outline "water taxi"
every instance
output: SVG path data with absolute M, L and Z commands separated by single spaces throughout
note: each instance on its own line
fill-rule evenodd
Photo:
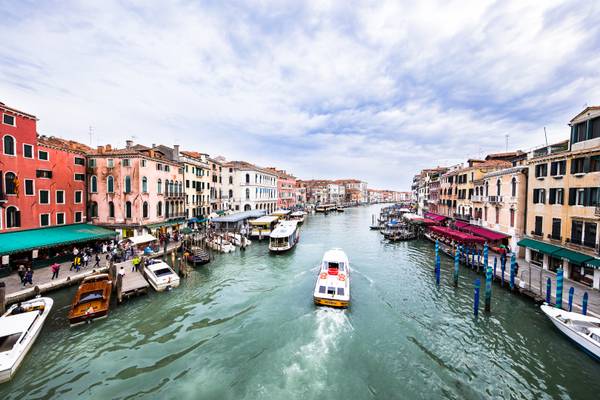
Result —
M 270 236 L 269 250 L 273 252 L 283 252 L 292 249 L 296 244 L 299 241 L 300 235 L 297 221 L 281 221 L 272 232 Z
M 313 297 L 315 304 L 327 306 L 345 308 L 350 305 L 350 268 L 347 255 L 340 249 L 333 249 L 326 252 L 323 257 L 319 270 L 319 274 L 316 281 Z
M 178 287 L 180 283 L 180 278 L 168 264 L 159 260 L 150 260 L 144 268 L 145 275 L 152 287 L 158 292 L 167 290 L 168 289 Z
M 109 310 L 112 287 L 112 282 L 108 274 L 104 273 L 102 274 L 95 274 L 84 278 L 78 289 L 74 298 L 71 304 L 71 309 L 68 315 L 68 318 L 71 326 L 79 325 L 92 320 L 106 318 Z
M 11 306 L 5 314 L 0 317 L 0 383 L 8 381 L 13 377 L 23 360 L 37 338 L 50 311 L 53 305 L 53 299 L 46 297 L 40 297 Z
M 326 213 L 330 211 L 334 211 L 336 209 L 336 205 L 334 204 L 323 204 L 325 205 L 320 205 L 316 206 L 315 210 L 317 213 L 322 212 L 322 213 Z
M 592 357 L 600 361 L 600 319 L 567 311 L 544 304 L 541 309 L 556 327 L 565 335 Z
M 251 226 L 250 237 L 257 237 L 260 239 L 267 237 L 268 238 L 273 230 L 277 224 L 280 219 L 276 216 L 264 216 L 258 218 L 254 220 L 250 220 L 249 223 Z
M 280 209 L 278 210 L 276 210 L 270 215 L 278 217 L 281 221 L 282 220 L 288 219 L 291 212 L 290 210 Z
M 290 214 L 290 220 L 299 222 L 298 223 L 298 224 L 302 224 L 305 221 L 307 212 L 301 211 L 295 211 Z

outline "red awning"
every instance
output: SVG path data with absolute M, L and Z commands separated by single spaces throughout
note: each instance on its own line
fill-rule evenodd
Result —
M 449 217 L 433 213 L 427 212 L 423 215 L 427 218 L 436 221 L 441 222 L 447 219 Z
M 511 237 L 509 235 L 494 231 L 481 227 L 470 225 L 465 227 L 464 226 L 464 230 L 470 232 L 475 235 L 479 236 L 488 240 L 489 241 L 496 241 Z
M 457 241 L 464 243 L 481 243 L 485 242 L 485 239 L 452 229 L 447 227 L 437 226 L 433 226 L 428 228 L 433 232 Z
M 470 225 L 469 223 L 462 221 L 455 221 L 454 225 L 458 228 L 462 229 Z
M 426 218 L 423 219 L 424 224 L 429 225 L 438 225 L 439 223 L 440 222 L 432 219 Z

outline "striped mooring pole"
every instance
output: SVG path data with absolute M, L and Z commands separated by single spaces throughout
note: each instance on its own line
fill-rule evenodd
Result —
M 439 248 L 439 242 L 436 238 L 435 247 L 435 255 L 436 259 L 437 259 Z
M 485 242 L 483 252 L 483 271 L 487 273 L 488 261 L 488 244 L 489 243 Z
M 477 264 L 476 266 L 478 272 L 480 270 L 481 260 L 482 253 L 483 252 L 479 251 L 477 253 Z
M 572 312 L 573 299 L 574 295 L 574 287 L 572 287 L 569 289 L 568 302 L 568 311 L 571 312 Z
M 492 280 L 494 280 L 496 276 L 497 268 L 497 257 L 494 257 L 494 258 L 493 275 Z
M 546 287 L 546 302 L 549 306 L 550 305 L 551 297 L 551 278 L 549 277 L 547 278 Z
M 582 315 L 587 315 L 588 296 L 588 294 L 586 291 L 583 296 L 582 305 Z
M 492 267 L 487 265 L 486 270 L 486 276 L 485 297 L 485 311 L 490 313 L 491 309 L 491 301 L 492 279 Z
M 557 270 L 556 283 L 556 308 L 558 308 L 562 309 L 562 305 L 563 283 L 563 271 L 562 267 Z
M 501 286 L 504 286 L 505 278 L 506 259 L 506 257 L 504 254 L 501 258 Z
M 476 317 L 478 316 L 479 304 L 480 281 L 478 277 L 475 281 L 474 296 L 474 307 L 473 305 L 474 316 Z
M 458 286 L 459 268 L 460 249 L 458 247 L 455 253 L 454 264 L 454 286 L 456 287 Z
M 439 255 L 437 255 L 436 260 L 435 274 L 436 280 L 436 285 L 440 286 L 441 264 L 441 260 Z
M 514 254 L 512 255 L 511 255 L 510 274 L 510 289 L 513 290 L 514 288 L 516 269 L 516 258 Z

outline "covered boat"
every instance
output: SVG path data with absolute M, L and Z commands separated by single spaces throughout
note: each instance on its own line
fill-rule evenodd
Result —
M 178 287 L 180 283 L 180 278 L 168 264 L 159 260 L 150 260 L 144 268 L 145 274 L 151 286 L 157 291 L 164 291 L 168 289 Z
M 0 383 L 10 380 L 14 375 L 28 352 L 33 345 L 40 332 L 47 317 L 53 305 L 53 299 L 46 297 L 40 297 L 11 306 L 4 315 L 0 316 Z
M 297 221 L 281 221 L 276 227 L 270 235 L 269 250 L 273 252 L 283 252 L 291 249 L 298 243 L 300 236 Z
M 254 220 L 250 220 L 249 223 L 251 226 L 250 237 L 257 237 L 261 239 L 264 237 L 269 237 L 272 231 L 275 227 L 279 221 L 279 217 L 271 215 L 272 216 L 265 216 L 258 218 Z
M 291 212 L 290 210 L 283 209 L 280 209 L 276 210 L 270 215 L 278 217 L 279 220 L 289 219 Z
M 193 247 L 187 256 L 187 261 L 192 264 L 195 265 L 202 265 L 207 263 L 210 262 L 210 256 L 207 251 L 206 251 L 199 247 Z
M 235 246 L 221 235 L 218 235 L 208 239 L 206 243 L 208 247 L 214 250 L 225 253 L 233 252 L 235 250 Z
M 306 216 L 306 212 L 302 211 L 295 211 L 290 214 L 290 220 L 299 222 L 298 223 L 298 224 L 302 224 L 305 220 Z
M 559 330 L 587 353 L 600 362 L 600 319 L 567 311 L 544 304 L 540 307 L 544 313 Z
M 325 252 L 319 269 L 319 273 L 317 278 L 313 295 L 314 303 L 317 305 L 345 308 L 350 305 L 350 269 L 348 257 L 341 249 L 333 249 Z
M 86 277 L 80 285 L 72 302 L 70 311 L 68 317 L 71 326 L 78 325 L 96 319 L 104 318 L 108 316 L 112 286 L 112 282 L 107 273 L 96 274 Z

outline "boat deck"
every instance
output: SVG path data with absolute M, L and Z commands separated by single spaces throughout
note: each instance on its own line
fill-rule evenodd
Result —
M 131 272 L 132 266 L 132 261 L 129 260 L 121 263 L 115 264 L 116 268 L 115 271 L 119 271 L 122 265 L 124 267 L 125 273 L 120 288 L 117 283 L 117 297 L 119 302 L 126 298 L 136 295 L 148 293 L 147 292 L 150 285 L 142 274 L 141 267 L 139 272 Z

